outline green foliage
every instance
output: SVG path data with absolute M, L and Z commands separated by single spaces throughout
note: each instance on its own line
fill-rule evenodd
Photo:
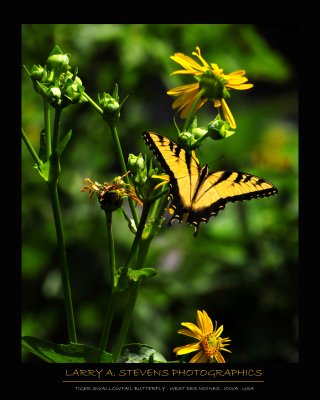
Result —
M 28 336 L 22 338 L 22 346 L 29 351 L 45 361 L 51 363 L 87 363 L 92 362 L 113 363 L 112 355 L 90 346 L 72 343 L 67 345 L 63 344 L 58 344 L 48 341 Z
M 223 333 L 232 339 L 227 362 L 297 362 L 298 286 L 297 266 L 298 220 L 298 148 L 297 115 L 298 108 L 295 67 L 279 50 L 273 48 L 255 26 L 244 24 L 25 24 L 22 28 L 22 62 L 28 69 L 35 64 L 45 64 L 49 52 L 56 44 L 71 56 L 72 66 L 77 66 L 86 92 L 98 103 L 98 93 L 110 93 L 117 81 L 121 99 L 129 96 L 121 111 L 118 129 L 125 156 L 148 152 L 140 134 L 149 129 L 177 140 L 173 125 L 172 98 L 166 95 L 167 89 L 191 82 L 179 76 L 169 76 L 177 67 L 168 57 L 176 52 L 190 53 L 199 45 L 205 58 L 217 62 L 226 73 L 243 67 L 254 86 L 251 93 L 232 93 L 228 103 L 237 122 L 237 132 L 226 140 L 206 141 L 207 145 L 201 147 L 200 162 L 209 164 L 211 170 L 231 169 L 252 173 L 270 180 L 277 186 L 279 194 L 273 198 L 253 200 L 244 204 L 230 204 L 217 216 L 201 227 L 198 239 L 193 239 L 193 230 L 184 224 L 175 224 L 169 229 L 163 224 L 160 235 L 153 240 L 146 263 L 149 268 L 157 266 L 157 275 L 151 279 L 143 279 L 128 341 L 148 343 L 146 353 L 133 352 L 143 363 L 153 352 L 152 348 L 157 348 L 167 360 L 174 360 L 173 348 L 188 342 L 177 333 L 181 321 L 193 321 L 195 309 L 204 309 L 225 328 Z M 62 210 L 73 291 L 75 316 L 81 343 L 97 344 L 105 311 L 105 264 L 108 257 L 103 214 L 96 203 L 80 192 L 85 178 L 90 177 L 104 183 L 121 174 L 112 139 L 97 113 L 85 103 L 65 109 L 61 132 L 73 131 L 72 140 L 64 150 L 62 160 L 63 172 L 59 178 Z M 22 143 L 22 301 L 23 305 L 22 324 L 24 335 L 46 338 L 63 344 L 67 341 L 65 325 L 61 316 L 62 303 L 56 242 L 48 195 L 37 172 L 32 169 L 34 162 Z M 22 124 L 33 146 L 38 146 L 40 133 L 43 129 L 42 99 L 32 89 L 29 76 L 22 70 Z M 80 353 L 69 352 L 69 348 L 24 338 L 27 348 L 47 361 L 57 362 L 57 357 L 85 357 L 88 346 L 72 347 Z M 117 265 L 124 265 L 134 236 L 128 233 L 127 223 L 120 212 L 114 214 L 113 232 L 116 243 Z M 208 104 L 199 112 L 198 120 L 213 121 L 213 106 Z M 279 35 L 285 34 L 285 25 L 279 28 Z M 31 359 L 25 352 L 24 362 Z M 182 127 L 182 122 L 177 116 L 177 123 Z

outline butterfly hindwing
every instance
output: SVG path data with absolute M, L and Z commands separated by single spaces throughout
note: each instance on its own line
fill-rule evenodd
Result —
M 164 170 L 169 176 L 170 195 L 171 203 L 170 208 L 173 214 L 169 222 L 169 226 L 174 219 L 181 221 L 184 220 L 190 225 L 194 225 L 196 237 L 201 222 L 207 222 L 211 216 L 214 216 L 225 207 L 226 203 L 246 200 L 273 195 L 277 193 L 276 187 L 268 181 L 253 175 L 245 173 L 233 171 L 225 171 L 209 172 L 207 164 L 201 168 L 195 156 L 186 152 L 181 146 L 169 139 L 152 132 L 145 132 L 143 135 L 146 143 L 153 152 L 160 163 Z

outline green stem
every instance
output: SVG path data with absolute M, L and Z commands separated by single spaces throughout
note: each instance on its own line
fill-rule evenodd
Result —
M 113 359 L 116 363 L 118 359 L 127 336 L 127 333 L 132 319 L 133 313 L 141 282 L 140 283 L 140 279 L 138 282 L 133 282 L 128 291 L 128 298 L 127 305 L 118 337 L 117 342 L 113 351 Z
M 72 302 L 72 297 L 71 293 L 69 273 L 68 268 L 65 245 L 63 228 L 58 195 L 57 185 L 56 181 L 52 183 L 48 183 L 49 190 L 54 218 L 58 246 L 62 277 L 62 286 L 65 305 L 69 342 L 77 343 L 77 339 L 75 327 L 74 316 Z
M 158 230 L 158 227 L 154 224 L 158 224 L 160 217 L 163 213 L 163 211 L 168 201 L 167 196 L 164 196 L 168 189 L 165 189 L 160 193 L 161 197 L 159 196 L 156 201 L 152 202 L 152 206 L 151 210 L 149 214 L 149 222 L 154 225 L 151 230 L 149 230 L 147 235 L 142 236 L 139 245 L 138 258 L 137 265 L 141 268 L 143 266 L 149 250 L 150 244 L 155 234 Z
M 203 88 L 198 94 L 190 110 L 184 125 L 183 130 L 184 132 L 187 131 L 192 122 L 192 121 L 196 107 L 201 99 L 205 91 Z
M 207 134 L 202 135 L 199 139 L 192 143 L 194 144 L 192 146 L 191 149 L 197 148 L 199 144 L 200 143 L 207 137 L 209 136 L 209 132 L 205 133 Z
M 109 253 L 109 267 L 107 273 L 107 277 L 109 286 L 112 290 L 114 286 L 114 277 L 117 271 L 116 270 L 115 249 L 114 244 L 114 240 L 112 230 L 112 212 L 110 211 L 106 211 L 107 234 L 107 242 Z
M 38 166 L 38 167 L 42 165 L 42 162 L 38 156 L 36 152 L 31 144 L 24 131 L 23 128 L 21 128 L 22 138 L 33 159 Z
M 118 297 L 116 292 L 114 292 L 109 294 L 107 298 L 107 302 L 108 306 L 106 312 L 106 318 L 105 318 L 103 326 L 100 340 L 99 347 L 101 351 L 106 351 L 110 333 L 110 332 L 115 311 L 115 308 L 118 302 Z
M 84 91 L 83 95 L 90 103 L 102 116 L 103 114 L 103 110 L 88 96 L 90 95 L 87 95 Z
M 106 313 L 106 317 L 104 321 L 99 346 L 100 350 L 106 350 L 107 345 L 109 338 L 110 330 L 115 310 L 116 300 L 116 293 L 113 292 L 114 284 L 114 277 L 117 271 L 116 270 L 115 253 L 113 236 L 112 231 L 112 212 L 106 210 L 107 236 L 107 244 L 109 252 L 109 265 L 107 269 L 107 301 L 108 307 Z
M 151 205 L 151 202 L 147 201 L 145 201 L 142 211 L 140 221 L 138 227 L 133 244 L 132 244 L 129 256 L 125 267 L 129 267 L 135 254 L 140 242 L 142 235 L 148 216 Z M 137 267 L 136 265 L 134 269 L 138 268 Z
M 62 111 L 63 109 L 59 107 L 60 108 L 56 108 L 55 112 L 54 123 L 53 137 L 52 141 L 52 145 L 53 151 L 57 150 L 57 149 L 59 142 L 60 123 L 61 119 Z
M 163 213 L 163 211 L 166 206 L 168 202 L 168 197 L 165 195 L 170 191 L 166 188 L 162 190 L 159 197 L 155 202 L 150 214 L 150 218 L 155 219 L 153 220 L 158 220 Z
M 59 133 L 62 110 L 62 108 L 57 108 L 55 111 L 53 136 L 52 143 L 53 152 L 51 156 L 49 178 L 48 185 L 51 201 L 54 218 L 57 239 L 62 279 L 62 285 L 65 308 L 67 323 L 69 342 L 77 343 L 77 339 L 75 325 L 71 291 L 68 265 L 67 261 L 63 227 L 58 192 L 58 179 L 60 172 L 60 159 L 56 150 L 59 143 Z
M 130 184 L 130 181 L 127 172 L 126 164 L 124 158 L 122 150 L 117 131 L 116 126 L 112 125 L 110 125 L 112 136 L 114 140 L 115 145 L 118 159 L 120 163 L 120 166 L 122 175 L 126 175 L 123 178 L 126 184 Z M 131 212 L 136 225 L 137 227 L 139 223 L 139 219 L 137 211 L 135 206 L 135 202 L 129 197 L 128 199 Z
M 128 330 L 131 323 L 135 306 L 136 301 L 140 287 L 141 281 L 136 282 L 132 282 L 132 284 L 128 290 L 128 298 L 127 305 L 118 337 L 113 353 L 114 362 L 118 362 L 117 361 L 120 355 L 127 336 Z M 147 219 L 152 203 L 148 201 L 144 205 L 142 212 L 140 221 L 134 241 L 131 249 L 129 258 L 127 262 L 126 266 L 129 267 L 132 261 L 132 259 L 142 239 L 142 236 Z M 145 258 L 138 258 L 136 269 L 138 265 L 140 270 L 143 266 Z
M 45 124 L 46 144 L 46 160 L 48 160 L 52 152 L 51 145 L 51 125 L 50 121 L 51 117 L 51 111 L 50 107 L 48 103 L 45 99 L 43 99 L 44 105 L 44 120 Z

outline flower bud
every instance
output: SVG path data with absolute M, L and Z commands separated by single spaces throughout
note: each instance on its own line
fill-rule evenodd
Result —
M 60 106 L 61 102 L 61 90 L 57 87 L 53 87 L 49 88 L 46 94 L 46 96 L 50 104 L 54 107 Z
M 67 54 L 52 54 L 48 57 L 47 61 L 47 65 L 48 65 L 50 69 L 55 70 L 60 74 L 60 73 L 65 72 L 70 68 L 68 64 L 69 64 L 69 58 Z
M 203 128 L 198 127 L 193 129 L 192 130 L 192 134 L 195 140 L 199 140 L 202 137 L 207 134 L 207 130 Z
M 128 159 L 128 169 L 130 169 L 130 171 L 134 173 L 140 171 L 146 171 L 146 165 L 145 160 L 142 155 L 141 153 L 137 156 L 133 155 L 135 154 L 130 153 Z
M 144 197 L 146 188 L 146 183 L 148 175 L 148 169 L 147 167 L 145 158 L 143 157 L 141 153 L 137 156 L 133 154 L 129 154 L 127 167 L 131 174 L 133 184 L 134 184 L 138 196 Z
M 62 93 L 64 98 L 65 104 L 64 106 L 67 106 L 69 104 L 73 104 L 77 103 L 86 102 L 87 100 L 84 96 L 83 98 L 83 93 L 85 88 L 81 84 L 81 80 L 76 78 L 74 80 L 68 79 L 65 85 L 64 85 L 62 89 Z M 80 82 L 80 84 L 77 83 Z
M 40 65 L 39 66 L 33 65 L 30 75 L 33 81 L 34 80 L 41 81 L 42 79 L 42 78 L 46 76 L 46 72 L 44 68 Z
M 234 134 L 235 132 L 236 131 L 229 130 L 230 124 L 229 122 L 220 119 L 220 116 L 218 115 L 215 120 L 210 122 L 208 126 L 208 136 L 209 136 L 214 140 L 220 140 L 230 136 Z
M 193 143 L 194 145 L 195 140 L 192 134 L 193 133 L 191 133 L 187 131 L 183 131 L 185 132 L 180 132 L 179 135 L 178 141 L 181 146 L 185 148 L 192 148 Z
M 106 93 L 101 94 L 103 95 L 98 95 L 99 103 L 103 110 L 103 119 L 111 126 L 115 126 L 120 117 L 120 105 L 118 101 L 119 99 L 113 98 L 110 94 Z
M 106 93 L 103 93 L 101 97 L 99 97 L 99 103 L 102 108 L 104 112 L 111 114 L 116 112 L 119 111 L 120 106 L 117 100 L 113 98 L 110 94 Z

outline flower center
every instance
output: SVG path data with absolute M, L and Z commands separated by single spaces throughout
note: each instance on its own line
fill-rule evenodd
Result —
M 200 90 L 204 89 L 205 93 L 204 93 L 203 97 L 208 98 L 208 99 L 213 101 L 216 99 L 220 99 L 224 97 L 226 79 L 223 78 L 217 75 L 212 71 L 208 70 L 203 73 L 203 74 L 200 80 L 199 85 Z
M 211 358 L 215 355 L 218 350 L 219 352 L 220 345 L 220 341 L 219 337 L 218 340 L 213 333 L 203 337 L 201 341 L 201 343 L 203 350 L 207 356 Z

